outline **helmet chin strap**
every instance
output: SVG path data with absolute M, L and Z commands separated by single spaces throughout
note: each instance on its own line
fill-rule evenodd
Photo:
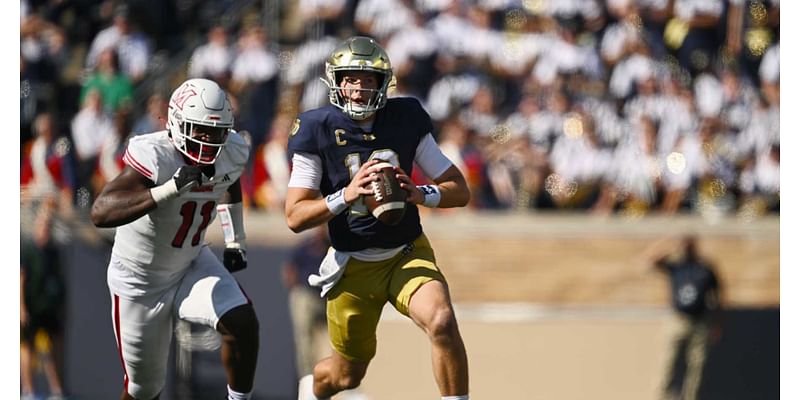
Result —
M 362 89 L 361 91 L 368 94 L 369 98 L 366 104 L 360 104 L 343 97 L 344 103 L 343 111 L 354 120 L 361 120 L 368 119 L 378 111 L 377 104 L 379 103 L 381 95 L 377 90 L 372 90 Z
M 354 103 L 351 101 L 346 103 L 345 112 L 352 118 L 356 120 L 363 120 L 368 118 L 373 115 L 375 111 L 370 112 L 366 111 L 367 107 L 361 106 L 361 110 L 354 108 Z

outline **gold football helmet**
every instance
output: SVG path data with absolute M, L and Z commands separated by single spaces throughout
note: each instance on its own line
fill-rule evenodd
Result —
M 361 36 L 356 36 L 348 39 L 335 48 L 325 64 L 325 71 L 326 79 L 323 79 L 329 88 L 329 101 L 355 120 L 363 120 L 371 116 L 378 110 L 385 106 L 388 98 L 388 90 L 393 80 L 392 68 L 387 54 L 383 48 L 373 39 Z M 341 73 L 345 71 L 367 71 L 376 73 L 379 77 L 379 84 L 377 89 L 361 89 L 364 98 L 369 99 L 366 104 L 359 104 L 351 101 L 343 95 L 341 84 L 342 80 Z

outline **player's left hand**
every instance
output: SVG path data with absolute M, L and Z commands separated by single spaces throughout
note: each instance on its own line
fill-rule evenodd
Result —
M 237 243 L 231 243 L 227 244 L 223 254 L 223 264 L 228 271 L 232 273 L 245 269 L 247 265 L 246 249 L 241 245 Z
M 397 178 L 400 183 L 400 187 L 406 191 L 407 195 L 406 202 L 413 204 L 422 204 L 424 201 L 424 194 L 414 183 L 411 179 L 405 172 L 401 167 L 395 167 L 396 175 Z

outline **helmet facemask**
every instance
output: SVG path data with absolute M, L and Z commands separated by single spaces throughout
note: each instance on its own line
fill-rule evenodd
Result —
M 213 164 L 224 146 L 234 122 L 232 108 L 226 94 L 215 82 L 204 79 L 190 79 L 178 88 L 171 97 L 170 101 L 167 127 L 175 147 L 192 162 L 199 164 L 209 165 Z
M 213 164 L 224 146 L 228 136 L 230 129 L 226 128 L 195 124 L 190 122 L 186 122 L 181 125 L 183 145 L 178 149 L 191 160 L 199 164 L 203 164 L 208 165 Z
M 354 120 L 363 120 L 368 118 L 381 108 L 385 106 L 388 98 L 387 93 L 389 81 L 383 71 L 377 71 L 370 69 L 363 69 L 375 74 L 378 79 L 378 85 L 375 89 L 365 88 L 342 87 L 342 80 L 346 71 L 358 71 L 352 68 L 335 70 L 332 74 L 335 78 L 334 83 L 329 86 L 331 103 L 339 108 Z M 354 92 L 360 92 L 359 98 L 366 101 L 356 101 L 352 99 Z

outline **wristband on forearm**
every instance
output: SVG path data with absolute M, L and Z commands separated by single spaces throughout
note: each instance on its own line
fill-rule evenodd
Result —
M 343 188 L 338 191 L 331 194 L 325 197 L 325 201 L 326 205 L 330 212 L 334 215 L 338 215 L 349 207 L 347 203 L 344 198 L 344 194 L 345 188 Z
M 420 185 L 416 187 L 421 190 L 424 195 L 424 200 L 422 204 L 423 205 L 430 208 L 434 208 L 438 206 L 441 200 L 441 194 L 440 190 L 437 185 Z
M 151 188 L 150 191 L 152 197 L 156 203 L 156 204 L 160 204 L 166 201 L 176 197 L 180 193 L 174 180 L 174 179 L 170 179 L 162 185 Z
M 233 243 L 238 243 L 242 248 L 246 237 L 243 222 L 243 207 L 242 203 L 234 203 L 232 204 L 219 204 L 217 207 L 217 212 L 220 218 L 221 225 L 223 230 L 224 241 L 226 244 Z

